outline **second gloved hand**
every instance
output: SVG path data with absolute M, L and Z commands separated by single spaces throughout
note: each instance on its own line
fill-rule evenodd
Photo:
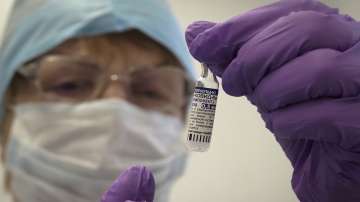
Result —
M 101 202 L 153 202 L 154 198 L 155 190 L 155 183 L 154 178 L 151 172 L 147 168 L 140 166 L 135 166 L 137 167 L 132 167 L 122 173 L 109 189 L 103 196 Z

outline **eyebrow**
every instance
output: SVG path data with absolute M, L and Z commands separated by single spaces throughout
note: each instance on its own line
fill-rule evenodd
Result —
M 139 66 L 160 68 L 168 66 L 172 66 L 185 70 L 184 68 L 171 53 L 168 52 L 168 50 L 164 49 L 164 52 L 163 57 L 160 62 L 157 63 L 153 65 L 136 65 L 134 66 Z M 106 65 L 100 65 L 90 57 L 85 55 L 86 56 L 79 56 L 79 58 L 84 58 L 84 61 L 78 60 L 79 64 L 84 64 L 94 66 L 98 68 L 99 69 L 106 69 Z M 68 51 L 67 46 L 59 46 L 59 47 L 50 52 L 49 55 L 57 55 L 64 56 L 64 57 L 68 56 L 72 57 L 71 52 Z M 149 51 L 147 50 L 152 50 L 157 45 L 152 44 L 152 42 L 147 41 L 143 43 L 139 43 L 136 41 L 132 41 L 133 44 L 138 47 L 144 50 Z
M 103 69 L 101 64 L 100 66 L 94 59 L 95 58 L 90 57 L 86 55 L 72 55 L 68 52 L 64 51 L 55 51 L 48 54 L 46 55 L 49 56 L 57 56 L 66 58 L 73 59 L 74 62 L 79 65 L 85 65 L 90 67 L 94 67 L 98 69 Z

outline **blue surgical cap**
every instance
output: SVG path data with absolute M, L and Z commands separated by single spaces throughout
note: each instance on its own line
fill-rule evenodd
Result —
M 30 60 L 47 52 L 67 40 L 71 38 L 83 36 L 93 36 L 107 33 L 122 32 L 132 29 L 137 29 L 164 46 L 174 54 L 183 65 L 190 76 L 194 76 L 195 72 L 192 66 L 191 58 L 187 50 L 183 35 L 173 14 L 172 13 L 166 0 L 16 0 L 14 4 L 13 10 L 9 18 L 2 47 L 0 47 L 0 97 L 1 103 L 3 103 L 4 95 L 14 74 L 22 65 Z M 3 115 L 3 104 L 0 104 L 0 119 Z

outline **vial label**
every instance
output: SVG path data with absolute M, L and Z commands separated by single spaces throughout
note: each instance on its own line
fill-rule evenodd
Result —
M 197 143 L 210 144 L 214 120 L 218 93 L 218 89 L 214 89 L 201 87 L 196 87 L 195 89 L 193 98 L 191 106 L 191 110 L 189 115 L 188 126 L 189 127 L 187 140 L 188 142 Z

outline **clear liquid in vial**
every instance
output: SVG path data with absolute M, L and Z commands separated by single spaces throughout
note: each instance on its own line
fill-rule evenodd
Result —
M 218 94 L 219 84 L 216 77 L 206 66 L 207 65 L 202 64 L 202 73 L 200 78 L 196 83 L 190 111 L 188 115 L 188 127 L 186 139 L 186 144 L 188 148 L 192 151 L 201 152 L 207 151 L 210 146 L 215 115 Z

